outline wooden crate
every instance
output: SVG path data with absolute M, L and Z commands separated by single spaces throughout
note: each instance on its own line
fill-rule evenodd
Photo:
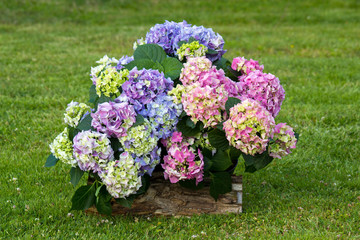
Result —
M 158 172 L 159 173 L 154 173 L 151 179 L 151 184 L 147 192 L 143 195 L 134 200 L 134 202 L 131 208 L 123 207 L 114 201 L 112 204 L 113 210 L 112 215 L 121 215 L 125 214 L 138 215 L 153 215 L 176 216 L 190 216 L 194 214 L 217 214 L 238 213 L 242 213 L 242 176 L 232 176 L 232 192 L 220 196 L 217 202 L 209 195 L 209 181 L 205 178 L 205 187 L 199 190 L 193 190 L 181 187 L 179 184 L 172 184 L 167 180 L 165 180 L 162 173 Z M 88 213 L 97 213 L 96 207 L 93 207 L 87 210 Z

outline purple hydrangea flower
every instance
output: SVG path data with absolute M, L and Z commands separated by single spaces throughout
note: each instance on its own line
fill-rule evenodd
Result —
M 169 78 L 165 78 L 163 73 L 161 73 L 157 70 L 149 70 L 145 69 L 139 70 L 135 68 L 130 71 L 129 76 L 129 80 L 122 84 L 122 89 L 123 91 L 122 95 L 126 95 L 129 102 L 134 105 L 135 110 L 140 110 L 147 104 L 151 102 L 159 95 L 163 93 L 166 93 L 173 88 L 173 81 Z
M 107 165 L 109 161 L 113 160 L 114 156 L 110 141 L 105 134 L 100 133 L 91 131 L 82 131 L 77 134 L 74 138 L 73 142 L 74 152 L 74 156 L 77 161 L 79 168 L 84 171 L 88 171 L 91 170 L 95 172 L 102 172 Z
M 172 97 L 165 94 L 160 94 L 156 99 L 145 106 L 145 108 L 140 111 L 141 115 L 148 118 L 150 122 L 152 127 L 156 130 L 156 136 L 159 138 L 167 138 L 171 135 L 174 130 L 175 132 L 175 127 L 178 121 L 178 117 L 179 117 L 182 111 L 182 104 L 175 104 Z
M 127 55 L 123 56 L 122 58 L 120 58 L 118 63 L 116 67 L 117 70 L 120 70 L 124 68 L 124 65 L 126 65 L 134 60 L 134 57 L 132 56 L 129 57 Z
M 91 114 L 93 119 L 91 124 L 93 128 L 100 132 L 107 134 L 108 137 L 114 137 L 119 138 L 127 135 L 127 131 L 136 121 L 136 114 L 134 109 L 132 105 L 130 105 L 126 102 L 119 103 L 111 102 L 104 102 L 106 103 L 99 104 L 96 112 Z
M 146 43 L 150 43 L 157 44 L 163 48 L 167 54 L 172 55 L 176 55 L 177 49 L 179 48 L 178 43 L 180 41 L 188 41 L 191 37 L 196 39 L 201 44 L 212 50 L 216 51 L 216 53 L 208 53 L 207 56 L 211 61 L 215 61 L 221 58 L 221 57 L 227 50 L 223 50 L 224 42 L 222 36 L 215 32 L 210 28 L 206 28 L 202 26 L 192 26 L 185 21 L 177 23 L 172 21 L 165 21 L 165 24 L 157 24 L 149 30 L 146 36 Z
M 134 154 L 132 155 L 135 161 L 135 162 L 139 164 L 139 175 L 142 176 L 146 173 L 147 174 L 151 176 L 157 164 L 158 165 L 160 163 L 160 159 L 161 149 L 156 146 L 154 149 L 147 154 L 146 155 L 138 156 Z

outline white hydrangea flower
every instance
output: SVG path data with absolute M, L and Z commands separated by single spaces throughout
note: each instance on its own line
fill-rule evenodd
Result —
M 80 120 L 86 112 L 90 112 L 91 110 L 91 108 L 87 105 L 84 103 L 80 103 L 72 101 L 68 104 L 68 105 L 64 114 L 64 122 L 70 126 L 75 128 L 79 124 Z
M 75 166 L 77 165 L 77 162 L 73 156 L 73 145 L 71 141 L 70 142 L 68 134 L 68 130 L 66 127 L 63 132 L 59 134 L 49 146 L 52 154 L 58 159 L 61 161 L 74 167 Z
M 108 192 L 115 198 L 125 198 L 139 190 L 142 185 L 141 178 L 138 173 L 139 164 L 135 162 L 131 155 L 127 152 L 124 152 L 120 155 L 119 160 L 109 162 L 107 166 L 101 174 L 99 175 L 103 182 L 106 186 Z

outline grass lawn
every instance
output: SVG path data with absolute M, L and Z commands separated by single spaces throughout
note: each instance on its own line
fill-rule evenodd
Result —
M 56 1 L 44 0 L 2 0 L 0 6 L 0 238 L 9 239 L 47 238 L 72 239 L 156 239 L 160 238 L 185 239 L 239 239 L 243 238 L 264 239 L 278 238 L 293 239 L 360 239 L 360 2 L 356 0 L 310 1 L 211 1 L 159 0 L 143 1 L 121 0 L 117 1 L 73 0 Z M 68 167 L 60 164 L 53 168 L 42 167 L 49 153 L 48 145 L 63 129 L 63 114 L 67 104 L 72 100 L 86 102 L 88 97 L 90 67 L 105 54 L 119 58 L 124 54 L 132 55 L 132 43 L 156 23 L 163 23 L 165 19 L 179 21 L 186 19 L 189 23 L 211 27 L 225 38 L 228 59 L 238 56 L 259 60 L 265 67 L 265 72 L 270 72 L 278 76 L 286 92 L 286 98 L 276 122 L 289 122 L 300 135 L 300 142 L 293 154 L 281 160 L 277 160 L 261 171 L 244 176 L 244 213 L 239 215 L 217 216 L 195 216 L 191 218 L 148 218 L 87 216 L 82 212 L 73 212 L 74 217 L 68 216 L 74 190 L 69 181 Z

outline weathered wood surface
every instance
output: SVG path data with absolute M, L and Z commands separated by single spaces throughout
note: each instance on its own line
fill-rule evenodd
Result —
M 209 183 L 205 178 L 205 188 L 198 190 L 193 190 L 181 187 L 179 184 L 172 184 L 167 180 L 164 179 L 162 173 L 155 173 L 151 179 L 151 184 L 147 192 L 143 195 L 134 200 L 134 202 L 131 208 L 122 207 L 122 206 L 114 201 L 112 205 L 113 209 L 112 215 L 121 215 L 125 214 L 138 215 L 190 216 L 196 214 L 217 214 L 238 213 L 242 213 L 242 176 L 232 176 L 233 186 L 232 184 L 233 191 L 224 195 L 220 195 L 218 201 L 216 201 L 209 195 Z M 97 213 L 96 208 L 92 207 L 86 211 L 92 213 Z

